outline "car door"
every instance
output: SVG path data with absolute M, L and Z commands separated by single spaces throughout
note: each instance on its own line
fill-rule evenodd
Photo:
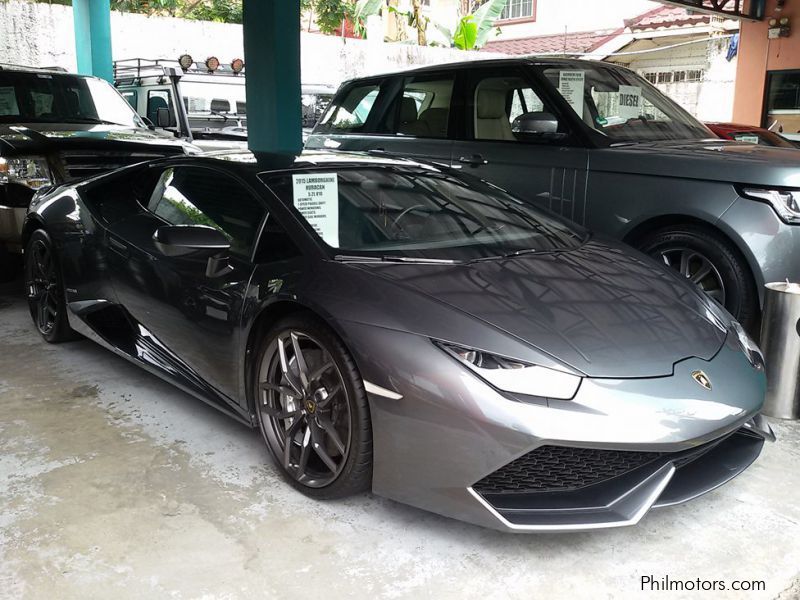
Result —
M 522 67 L 471 69 L 464 90 L 464 127 L 466 134 L 464 140 L 455 140 L 452 151 L 454 167 L 487 180 L 522 198 L 584 225 L 586 216 L 587 150 L 577 141 L 561 108 L 549 99 L 541 84 Z
M 243 182 L 226 172 L 208 167 L 186 166 L 170 166 L 161 173 L 145 209 L 110 226 L 108 245 L 116 263 L 111 269 L 111 278 L 119 301 L 140 327 L 141 335 L 151 337 L 168 351 L 162 359 L 164 369 L 177 369 L 178 375 L 193 380 L 198 374 L 216 390 L 228 398 L 237 398 L 239 394 L 239 326 L 246 287 L 253 270 L 254 245 L 266 213 L 261 202 Z M 218 229 L 230 240 L 230 249 L 221 258 L 204 256 L 168 256 L 159 249 L 154 239 L 155 230 L 168 225 L 203 225 Z

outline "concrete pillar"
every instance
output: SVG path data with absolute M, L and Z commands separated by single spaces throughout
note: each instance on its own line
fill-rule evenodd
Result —
M 243 30 L 246 72 L 248 147 L 254 152 L 289 154 L 299 154 L 302 150 L 301 114 L 300 37 L 300 11 L 299 0 L 243 0 Z
M 78 72 L 82 74 L 94 75 L 113 82 L 113 73 L 110 16 L 110 0 L 72 0 L 75 35 Z

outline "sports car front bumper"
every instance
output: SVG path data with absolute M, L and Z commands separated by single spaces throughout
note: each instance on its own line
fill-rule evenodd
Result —
M 405 503 L 482 526 L 516 532 L 579 530 L 629 525 L 638 522 L 650 508 L 681 503 L 710 491 L 741 473 L 759 454 L 765 440 L 774 437 L 759 413 L 765 393 L 765 378 L 733 344 L 725 344 L 711 361 L 694 358 L 675 363 L 672 376 L 637 379 L 585 379 L 574 399 L 567 401 L 528 397 L 516 399 L 493 388 L 421 336 L 350 324 L 350 344 L 368 388 L 373 428 L 373 492 Z M 701 369 L 712 383 L 710 391 L 699 385 L 691 374 Z

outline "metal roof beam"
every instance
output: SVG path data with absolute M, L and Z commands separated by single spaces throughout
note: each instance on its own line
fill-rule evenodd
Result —
M 766 0 L 723 0 L 661 0 L 663 3 L 683 7 L 694 11 L 707 13 L 720 16 L 737 19 L 762 20 L 764 16 Z

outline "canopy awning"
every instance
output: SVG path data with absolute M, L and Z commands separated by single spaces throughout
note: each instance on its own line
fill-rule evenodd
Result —
M 683 7 L 698 11 L 722 16 L 730 18 L 758 20 L 763 19 L 765 10 L 765 0 L 660 0 L 664 3 Z

